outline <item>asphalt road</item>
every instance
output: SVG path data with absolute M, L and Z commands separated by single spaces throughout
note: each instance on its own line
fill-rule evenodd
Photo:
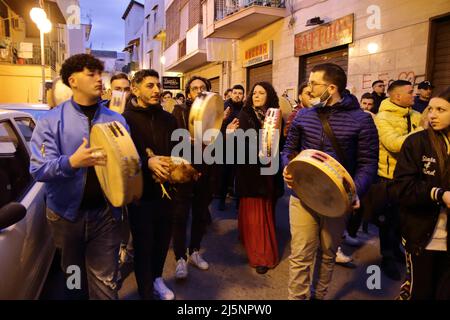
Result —
M 175 261 L 172 249 L 169 251 L 163 276 L 167 284 L 175 293 L 177 300 L 228 300 L 232 299 L 269 300 L 282 300 L 287 299 L 288 265 L 288 258 L 290 250 L 288 212 L 288 196 L 284 196 L 277 204 L 277 235 L 281 260 L 278 266 L 263 275 L 258 274 L 248 265 L 245 252 L 238 239 L 237 218 L 234 201 L 227 199 L 227 211 L 217 211 L 217 199 L 211 205 L 213 222 L 209 227 L 202 244 L 202 254 L 211 266 L 207 271 L 200 270 L 189 264 L 189 278 L 181 282 L 174 279 Z M 381 258 L 379 254 L 379 244 L 376 227 L 370 226 L 368 235 L 360 231 L 358 236 L 365 241 L 363 247 L 356 248 L 343 245 L 343 251 L 347 254 L 352 254 L 356 268 L 347 268 L 336 264 L 327 299 L 346 300 L 378 300 L 383 299 L 388 300 L 395 299 L 399 291 L 401 282 L 388 279 L 381 273 L 381 288 L 370 290 L 367 286 L 367 280 L 371 274 L 367 274 L 367 267 L 371 265 L 379 265 Z M 64 279 L 55 262 L 42 295 L 41 299 L 64 299 Z M 138 299 L 136 284 L 132 266 L 130 265 L 122 270 L 124 279 L 119 295 L 121 299 Z

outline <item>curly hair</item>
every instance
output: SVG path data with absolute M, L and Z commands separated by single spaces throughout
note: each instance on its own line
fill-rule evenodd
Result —
M 265 106 L 268 108 L 279 108 L 279 99 L 277 94 L 274 88 L 270 83 L 266 82 L 262 81 L 264 82 L 259 82 L 254 84 L 251 90 L 249 91 L 247 99 L 246 99 L 244 107 L 253 107 L 253 102 L 252 98 L 255 87 L 259 85 L 265 89 L 267 96 Z
M 62 66 L 60 71 L 60 75 L 64 84 L 70 87 L 69 79 L 72 74 L 78 72 L 82 72 L 86 68 L 91 71 L 98 71 L 102 72 L 104 70 L 104 66 L 103 62 L 92 55 L 88 54 L 77 54 L 72 56 L 65 60 Z
M 208 93 L 211 89 L 211 84 L 209 80 L 203 77 L 199 76 L 194 76 L 188 80 L 185 86 L 185 94 L 187 98 L 189 96 L 190 88 L 191 83 L 195 80 L 200 80 L 205 83 L 206 87 L 206 91 L 208 91 Z

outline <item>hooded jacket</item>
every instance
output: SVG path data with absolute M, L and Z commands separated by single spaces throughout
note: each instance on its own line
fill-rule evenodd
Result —
M 378 175 L 388 179 L 392 179 L 397 161 L 398 154 L 405 140 L 409 134 L 420 129 L 420 123 L 421 115 L 417 112 L 409 108 L 402 107 L 390 101 L 390 99 L 385 99 L 381 104 L 380 109 L 375 118 L 375 123 L 377 127 L 378 131 L 380 145 L 379 148 L 379 152 Z M 410 117 L 410 126 L 408 126 L 408 117 Z
M 177 129 L 176 119 L 171 114 L 163 110 L 162 105 L 155 105 L 144 108 L 137 106 L 137 103 L 132 98 L 127 105 L 126 110 L 123 115 L 130 127 L 130 133 L 133 141 L 140 156 L 142 165 L 142 169 L 144 180 L 143 199 L 148 200 L 161 198 L 161 188 L 158 182 L 157 184 L 152 177 L 152 173 L 148 167 L 148 163 L 149 157 L 146 150 L 149 147 L 153 153 L 158 156 L 171 156 L 171 151 L 175 144 L 171 139 L 172 132 Z

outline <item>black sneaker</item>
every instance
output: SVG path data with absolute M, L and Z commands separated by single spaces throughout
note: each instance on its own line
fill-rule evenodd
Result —
M 267 273 L 268 269 L 268 267 L 264 266 L 257 266 L 256 268 L 256 272 L 259 274 L 263 274 Z
M 388 278 L 395 281 L 400 281 L 401 279 L 401 274 L 399 269 L 394 259 L 383 259 L 381 263 L 381 269 Z

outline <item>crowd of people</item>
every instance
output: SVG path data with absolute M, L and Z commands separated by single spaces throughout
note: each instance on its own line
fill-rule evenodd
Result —
M 369 222 L 378 225 L 382 270 L 390 279 L 401 280 L 402 266 L 406 264 L 406 277 L 398 299 L 450 299 L 450 255 L 448 249 L 448 210 L 450 206 L 449 165 L 450 141 L 450 88 L 432 97 L 432 84 L 425 80 L 418 85 L 419 95 L 414 97 L 413 83 L 403 80 L 392 81 L 388 87 L 379 79 L 372 84 L 373 92 L 363 94 L 360 101 L 346 89 L 348 76 L 340 66 L 328 63 L 314 66 L 307 82 L 299 86 L 297 104 L 282 127 L 279 137 L 281 167 L 274 175 L 262 175 L 260 169 L 267 164 L 254 163 L 210 165 L 203 161 L 191 165 L 201 174 L 197 180 L 173 186 L 168 184 L 169 166 L 166 157 L 171 155 L 176 142 L 170 138 L 176 129 L 187 129 L 192 105 L 199 93 L 212 90 L 209 80 L 195 75 L 187 81 L 184 94 L 175 95 L 176 104 L 170 112 L 165 107 L 173 96 L 170 91 L 162 91 L 159 73 L 149 69 L 137 71 L 131 80 L 124 74 L 113 75 L 110 89 L 129 93 L 123 115 L 107 109 L 109 102 L 101 100 L 103 64 L 88 53 L 67 58 L 61 69 L 61 79 L 74 92 L 72 97 L 39 119 L 31 140 L 32 156 L 30 170 L 35 179 L 45 183 L 47 192 L 47 216 L 56 246 L 61 252 L 63 271 L 70 265 L 79 265 L 83 271 L 83 290 L 71 294 L 75 298 L 118 299 L 119 263 L 133 262 L 140 299 L 173 300 L 176 294 L 165 284 L 162 276 L 171 241 L 175 258 L 175 279 L 180 280 L 188 278 L 188 264 L 206 271 L 210 266 L 201 252 L 202 239 L 211 220 L 210 206 L 215 192 L 218 198 L 218 210 L 225 210 L 227 194 L 235 197 L 238 210 L 239 239 L 246 251 L 249 263 L 261 275 L 271 271 L 280 261 L 276 232 L 275 211 L 277 200 L 288 191 L 290 195 L 289 216 L 291 238 L 289 264 L 288 299 L 325 299 L 336 263 L 349 263 L 352 257 L 345 256 L 340 248 L 342 241 L 361 246 L 357 233 L 361 225 L 365 231 Z M 107 159 L 97 154 L 98 148 L 90 147 L 88 142 L 91 125 L 119 120 L 128 131 L 140 156 L 144 183 L 142 198 L 122 208 L 115 208 L 105 199 L 93 166 L 105 165 Z M 288 163 L 304 149 L 315 149 L 325 152 L 341 163 L 353 178 L 357 194 L 348 213 L 338 218 L 328 217 L 310 208 L 291 190 L 294 178 L 287 168 Z M 225 92 L 224 114 L 221 131 L 226 139 L 233 139 L 237 130 L 263 129 L 267 109 L 279 107 L 279 97 L 269 82 L 257 82 L 245 98 L 244 86 L 237 84 Z M 161 196 L 160 181 L 170 187 L 171 199 Z M 262 143 L 257 139 L 245 143 L 245 151 Z

